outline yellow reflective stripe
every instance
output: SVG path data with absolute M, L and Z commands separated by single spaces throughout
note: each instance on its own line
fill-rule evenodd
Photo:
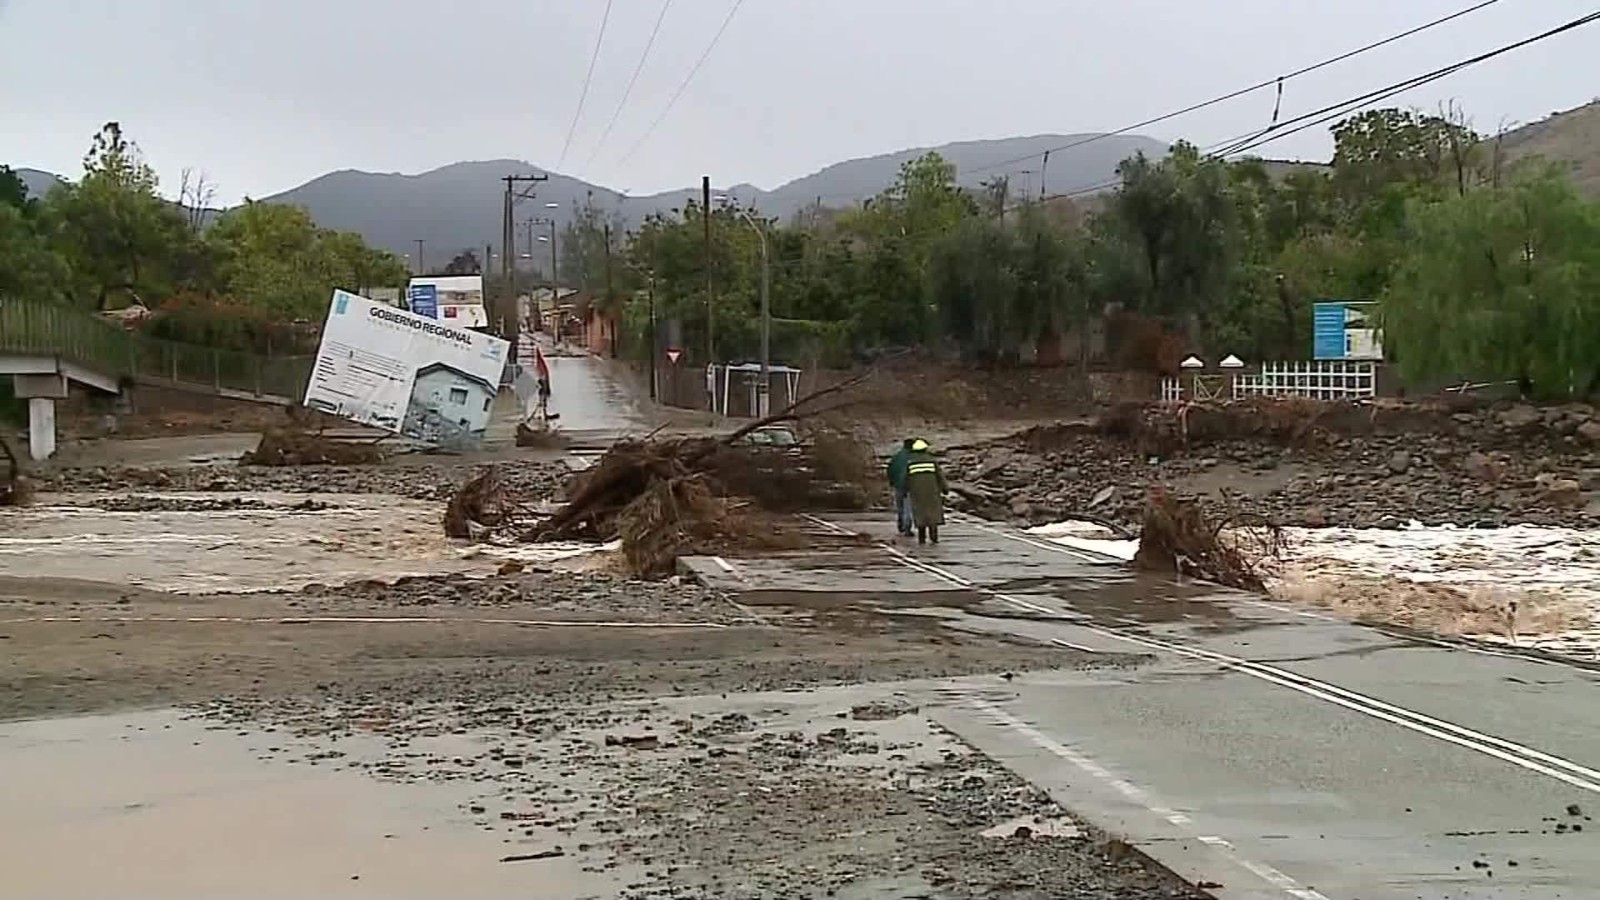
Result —
M 936 471 L 936 464 L 932 463 L 914 463 L 909 466 L 908 470 L 908 474 L 914 474 L 931 473 Z

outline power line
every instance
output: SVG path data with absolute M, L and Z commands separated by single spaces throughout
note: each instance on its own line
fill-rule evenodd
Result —
M 633 156 L 653 133 L 670 112 L 715 48 L 745 0 L 735 0 L 726 17 L 701 56 L 675 91 L 662 111 L 651 123 L 640 137 L 618 161 L 619 164 L 625 162 Z
M 1359 109 L 1371 106 L 1400 94 L 1442 79 L 1464 69 L 1561 34 L 1600 21 L 1600 9 L 1551 29 L 1461 61 L 1374 90 L 1215 144 L 1201 151 L 1204 156 L 1234 156 L 1347 115 Z M 1119 185 L 1122 181 L 1119 177 L 1081 188 L 1049 195 L 1046 201 L 1094 194 Z
M 642 53 L 618 104 L 585 164 L 585 169 L 597 158 L 617 123 L 640 76 L 658 35 L 668 11 L 672 4 L 672 0 L 665 0 Z
M 1474 5 L 1445 16 L 1280 76 L 1171 112 L 1125 126 L 1114 131 L 1097 134 L 1045 151 L 1051 153 L 1057 153 L 1121 135 L 1213 106 L 1268 88 L 1281 87 L 1282 82 L 1347 60 L 1465 16 L 1497 3 L 1500 0 L 1482 0 Z M 989 171 L 1033 159 L 1042 154 L 1031 153 L 1026 155 L 981 167 L 967 170 L 967 174 Z
M 571 145 L 589 90 L 614 0 L 607 0 L 603 13 L 602 20 L 575 111 L 556 168 L 561 169 Z
M 1354 109 L 1372 105 L 1396 95 L 1442 79 L 1464 69 L 1578 28 L 1600 21 L 1600 9 L 1551 29 L 1484 53 L 1389 86 L 1359 97 L 1326 107 L 1271 126 L 1259 136 L 1228 149 L 1222 155 L 1238 154 L 1318 125 L 1347 114 Z M 1282 126 L 1306 122 L 1284 132 Z

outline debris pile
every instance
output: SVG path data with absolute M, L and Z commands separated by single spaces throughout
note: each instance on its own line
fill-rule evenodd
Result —
M 1273 524 L 1234 515 L 1209 519 L 1196 499 L 1178 497 L 1159 487 L 1149 495 L 1134 566 L 1142 570 L 1194 577 L 1245 590 L 1264 591 L 1267 576 L 1282 558 L 1287 546 L 1282 531 Z
M 246 466 L 361 465 L 379 463 L 385 458 L 382 449 L 372 441 L 359 442 L 332 438 L 320 433 L 314 433 L 292 425 L 266 428 L 255 450 L 245 453 L 239 464 Z
M 507 521 L 511 505 L 507 488 L 498 468 L 491 467 L 471 478 L 449 497 L 443 518 L 444 530 L 449 537 L 458 539 L 481 540 L 487 537 L 492 529 Z
M 559 450 L 567 447 L 570 441 L 565 434 L 547 425 L 536 426 L 523 421 L 517 425 L 515 433 L 515 445 L 524 448 L 549 449 Z
M 625 440 L 615 444 L 573 484 L 566 502 L 554 514 L 531 528 L 521 527 L 520 498 L 497 485 L 491 472 L 469 482 L 451 499 L 445 525 L 450 536 L 483 539 L 493 531 L 526 542 L 563 540 L 620 541 L 631 572 L 648 577 L 670 573 L 679 555 L 793 548 L 808 540 L 798 522 L 781 515 L 807 510 L 856 510 L 868 507 L 881 487 L 870 449 L 844 434 L 819 426 L 809 440 L 753 441 L 749 436 L 769 432 L 775 424 L 823 416 L 847 404 L 817 405 L 818 399 L 849 389 L 859 378 L 806 396 L 783 411 L 750 424 L 723 438 L 698 437 Z

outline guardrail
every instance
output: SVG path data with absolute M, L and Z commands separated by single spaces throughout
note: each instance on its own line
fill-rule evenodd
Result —
M 265 399 L 292 400 L 302 396 L 313 364 L 313 357 L 274 357 L 158 339 L 127 330 L 82 311 L 55 304 L 0 298 L 0 352 L 52 355 L 107 375 L 188 390 Z

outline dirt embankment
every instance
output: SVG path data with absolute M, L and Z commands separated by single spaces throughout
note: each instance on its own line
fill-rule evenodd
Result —
M 951 451 L 951 473 L 971 489 L 967 505 L 981 514 L 1037 523 L 1088 513 L 1131 525 L 1140 522 L 1147 494 L 1155 487 L 1200 496 L 1213 513 L 1244 512 L 1288 525 L 1386 527 L 1417 519 L 1427 524 L 1529 524 L 1588 526 L 1600 521 L 1600 414 L 1584 404 L 1539 409 L 1524 404 L 1459 408 L 1410 404 L 1335 404 L 1306 401 L 1268 400 L 1212 406 L 1115 408 L 1094 420 L 1034 427 L 997 441 Z
M 66 469 L 42 473 L 36 482 L 40 490 L 60 492 L 106 491 L 215 492 L 363 493 L 390 494 L 424 500 L 445 500 L 482 466 L 473 463 L 448 461 L 425 462 L 415 458 L 374 466 L 322 465 L 271 467 L 208 465 L 173 467 L 102 467 Z M 573 474 L 564 462 L 520 460 L 495 464 L 501 478 L 523 495 L 541 498 L 556 494 Z

